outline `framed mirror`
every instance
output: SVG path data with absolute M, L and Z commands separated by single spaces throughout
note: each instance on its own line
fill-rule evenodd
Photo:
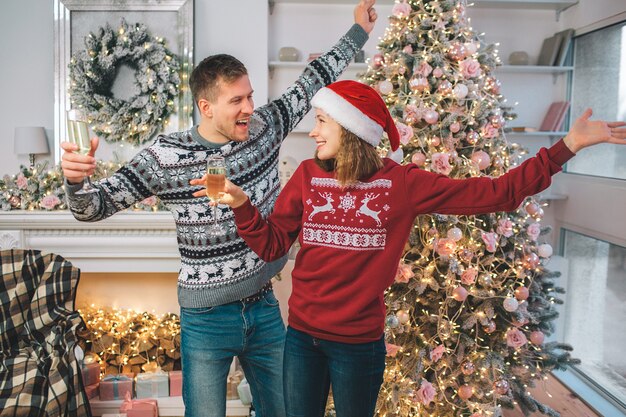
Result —
M 168 133 L 187 129 L 193 125 L 193 102 L 188 82 L 193 65 L 193 0 L 54 0 L 55 71 L 54 142 L 54 163 L 59 164 L 61 154 L 59 143 L 66 140 L 66 111 L 71 108 L 70 93 L 70 72 L 69 65 L 75 53 L 86 49 L 85 39 L 92 34 L 102 33 L 102 29 L 108 26 L 117 30 L 121 29 L 122 22 L 126 22 L 130 28 L 145 27 L 151 36 L 163 43 L 179 62 L 178 75 L 179 81 L 177 94 L 172 95 L 169 105 L 173 109 L 161 129 L 154 133 L 149 140 L 140 145 L 134 144 L 128 147 L 122 139 L 107 142 L 101 138 L 97 155 L 98 159 L 108 161 L 115 159 L 128 160 L 141 147 L 151 142 L 158 133 Z M 136 81 L 137 68 L 127 65 L 122 58 L 109 85 L 110 89 L 102 94 L 120 102 L 132 98 L 139 90 Z

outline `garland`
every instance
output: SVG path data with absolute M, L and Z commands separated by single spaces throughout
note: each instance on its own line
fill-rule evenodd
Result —
M 174 104 L 179 92 L 178 58 L 167 49 L 163 38 L 153 37 L 149 34 L 145 25 L 137 23 L 130 27 L 123 18 L 119 28 L 116 32 L 108 25 L 85 37 L 86 49 L 73 54 L 69 65 L 70 77 L 69 93 L 72 106 L 86 110 L 93 131 L 108 142 L 126 142 L 136 145 L 144 144 L 158 131 L 168 124 L 168 118 L 175 111 Z M 123 100 L 113 97 L 111 88 L 121 64 L 126 64 L 135 70 L 135 84 L 139 93 L 127 100 Z
M 51 211 L 67 209 L 64 186 L 64 179 L 60 165 L 47 171 L 47 161 L 42 164 L 37 164 L 33 169 L 21 166 L 18 174 L 12 176 L 6 175 L 0 179 L 0 211 L 21 210 L 40 210 Z M 95 181 L 109 176 L 124 165 L 120 163 L 98 161 L 95 172 L 91 178 Z M 132 209 L 138 211 L 158 211 L 166 209 L 157 197 L 150 197 L 133 205 Z

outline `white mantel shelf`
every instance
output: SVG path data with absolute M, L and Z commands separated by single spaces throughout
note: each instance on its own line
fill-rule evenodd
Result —
M 78 222 L 69 211 L 42 212 L 28 211 L 0 212 L 0 249 L 19 248 L 36 249 L 61 255 L 86 272 L 178 272 L 180 265 L 180 257 L 177 246 L 174 221 L 170 212 L 122 212 L 100 222 Z

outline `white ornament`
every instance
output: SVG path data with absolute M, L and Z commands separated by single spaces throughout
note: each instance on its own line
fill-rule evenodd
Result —
M 511 298 L 506 298 L 503 303 L 503 306 L 505 310 L 509 312 L 513 312 L 517 310 L 519 306 L 519 305 L 518 301 L 514 298 L 510 297 Z
M 458 228 L 455 227 L 448 230 L 447 235 L 447 237 L 455 241 L 459 241 L 462 237 L 463 236 L 462 231 Z
M 551 257 L 553 253 L 553 249 L 551 245 L 549 244 L 543 244 L 538 246 L 538 255 L 543 258 L 547 258 Z
M 462 99 L 466 97 L 469 91 L 468 87 L 464 84 L 456 84 L 453 90 L 453 92 L 454 96 L 458 99 Z

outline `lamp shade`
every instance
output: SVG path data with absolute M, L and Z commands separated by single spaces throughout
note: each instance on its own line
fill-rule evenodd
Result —
M 45 154 L 49 153 L 49 147 L 44 127 L 16 127 L 14 135 L 14 152 L 17 154 Z

